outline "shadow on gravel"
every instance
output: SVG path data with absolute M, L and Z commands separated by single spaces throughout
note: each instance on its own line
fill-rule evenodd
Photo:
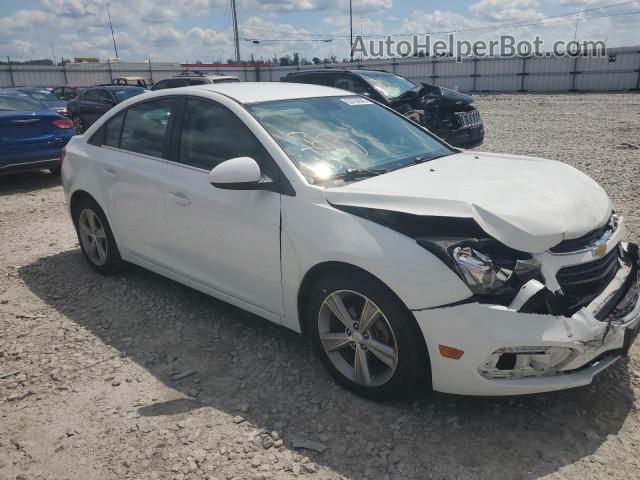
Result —
M 307 342 L 298 335 L 224 303 L 134 266 L 120 276 L 102 277 L 87 268 L 78 249 L 46 257 L 20 269 L 20 275 L 32 291 L 63 314 L 142 366 L 166 385 L 183 393 L 184 399 L 142 406 L 137 412 L 145 416 L 175 415 L 210 405 L 231 415 L 241 415 L 257 428 L 280 431 L 287 446 L 294 437 L 322 441 L 329 447 L 323 454 L 308 453 L 314 461 L 346 476 L 378 478 L 391 474 L 391 478 L 534 478 L 546 475 L 594 453 L 609 434 L 617 434 L 629 412 L 633 399 L 625 360 L 602 373 L 590 387 L 547 395 L 505 399 L 465 398 L 424 392 L 412 399 L 382 404 L 366 401 L 336 386 L 313 354 Z
M 0 175 L 0 197 L 4 196 L 30 192 L 59 185 L 61 184 L 60 176 L 51 174 L 48 170 L 39 171 L 4 175 Z

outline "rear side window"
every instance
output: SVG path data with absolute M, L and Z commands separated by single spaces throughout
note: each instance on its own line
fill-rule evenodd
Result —
M 269 165 L 268 155 L 260 143 L 244 124 L 236 115 L 216 103 L 193 99 L 188 99 L 184 113 L 180 137 L 180 162 L 185 164 L 203 169 L 210 170 L 221 162 L 233 158 L 244 156 L 251 157 L 263 166 Z
M 120 146 L 120 139 L 122 128 L 123 123 L 125 115 L 123 114 L 119 114 L 108 122 L 105 127 L 105 133 L 104 140 L 103 144 L 109 146 L 117 148 Z
M 80 99 L 84 101 L 91 102 L 98 102 L 99 95 L 98 90 L 88 90 L 81 95 Z
M 163 147 L 169 121 L 175 102 L 173 99 L 163 99 L 142 103 L 127 110 L 122 130 L 122 136 L 119 148 L 133 152 L 161 158 L 163 157 Z
M 185 84 L 188 85 L 201 85 L 207 83 L 207 81 L 203 79 L 191 78 L 189 79 L 184 79 Z

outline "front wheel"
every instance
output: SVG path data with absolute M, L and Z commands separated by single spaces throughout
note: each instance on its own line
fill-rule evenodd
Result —
M 324 365 L 338 382 L 360 395 L 375 400 L 387 400 L 408 394 L 424 382 L 429 370 L 428 356 L 421 333 L 411 313 L 389 289 L 374 278 L 359 272 L 345 272 L 326 276 L 315 286 L 311 295 L 307 317 L 314 346 Z

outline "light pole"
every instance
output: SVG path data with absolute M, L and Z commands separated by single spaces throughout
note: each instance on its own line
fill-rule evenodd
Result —
M 106 8 L 107 6 L 108 18 L 109 22 L 111 31 L 114 48 L 116 58 L 119 58 L 115 39 L 112 23 L 111 17 L 110 14 L 109 5 L 107 2 Z
M 240 63 L 240 51 L 238 33 L 238 28 L 237 13 L 236 4 L 235 0 L 231 0 L 232 12 L 233 21 L 234 27 L 234 38 L 235 48 L 236 64 L 239 65 Z
M 349 5 L 350 25 L 350 61 L 353 62 L 353 27 L 352 6 L 352 0 L 349 0 Z

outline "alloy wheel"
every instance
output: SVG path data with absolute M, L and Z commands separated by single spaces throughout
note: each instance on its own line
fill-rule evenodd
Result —
M 398 344 L 393 330 L 387 318 L 378 306 L 364 295 L 350 290 L 338 290 L 328 295 L 322 303 L 318 316 L 318 330 L 322 348 L 333 365 L 342 375 L 359 385 L 367 387 L 376 387 L 384 384 L 392 378 L 398 364 Z
M 79 235 L 85 252 L 90 261 L 100 267 L 106 263 L 108 258 L 107 241 L 107 237 L 103 226 L 95 212 L 90 209 L 86 208 L 81 211 L 78 222 Z

